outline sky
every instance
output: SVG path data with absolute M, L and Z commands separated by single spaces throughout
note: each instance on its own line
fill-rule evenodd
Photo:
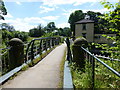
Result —
M 60 28 L 69 27 L 68 19 L 69 19 L 70 14 L 76 10 L 82 10 L 84 12 L 90 11 L 99 12 L 103 13 L 107 11 L 100 3 L 101 0 L 4 0 L 4 3 L 8 13 L 5 17 L 5 20 L 1 22 L 3 22 L 10 23 L 8 24 L 13 25 L 16 30 L 28 32 L 30 29 L 36 27 L 40 24 L 44 27 L 45 26 L 50 22 L 55 22 L 56 27 Z M 114 2 L 118 2 L 118 0 L 109 0 L 107 1 Z

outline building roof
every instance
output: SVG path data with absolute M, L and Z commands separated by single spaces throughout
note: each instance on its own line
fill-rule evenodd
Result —
M 88 23 L 94 23 L 94 21 L 92 21 L 94 20 L 85 19 L 75 22 L 77 24 Z

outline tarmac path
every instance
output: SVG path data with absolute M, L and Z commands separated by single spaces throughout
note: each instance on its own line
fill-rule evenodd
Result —
M 3 85 L 2 88 L 57 88 L 58 85 L 60 81 L 60 65 L 62 58 L 64 55 L 65 50 L 66 46 L 66 44 L 63 44 L 57 47 L 42 60 L 36 65 L 23 72 L 17 76 L 12 80 L 10 80 Z

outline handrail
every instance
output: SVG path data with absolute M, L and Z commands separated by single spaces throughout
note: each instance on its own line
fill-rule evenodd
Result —
M 14 74 L 19 71 L 20 71 L 23 66 L 33 61 L 33 59 L 39 56 L 43 53 L 47 51 L 49 47 L 50 48 L 53 48 L 54 46 L 59 44 L 61 39 L 59 38 L 61 37 L 46 37 L 42 38 L 37 38 L 30 41 L 29 43 L 23 45 L 25 46 L 24 49 L 26 52 L 24 54 L 24 60 L 23 65 L 19 66 L 19 67 L 15 67 L 14 70 L 15 68 Z M 9 62 L 10 57 L 9 56 L 10 53 L 9 52 L 10 49 L 11 51 L 12 47 L 8 47 L 6 48 L 0 49 L 0 50 L 4 50 L 7 49 L 7 51 L 5 51 L 1 54 L 0 55 L 1 57 L 2 55 L 2 59 L 1 59 L 3 64 L 2 67 L 3 68 L 5 69 L 4 74 L 6 75 L 1 76 L 0 79 L 5 79 L 0 82 L 0 84 L 3 82 L 13 75 L 13 68 L 12 71 L 10 68 L 9 70 L 9 65 L 10 67 L 8 60 Z M 36 40 L 40 40 L 38 41 L 39 43 L 34 44 L 34 43 Z M 18 70 L 17 68 L 18 68 L 20 69 Z
M 60 38 L 58 37 L 45 37 L 43 38 L 38 38 L 34 39 L 29 43 L 27 49 L 26 48 L 26 53 L 25 57 L 26 55 L 26 60 L 24 61 L 27 61 L 27 56 L 30 46 L 32 46 L 31 51 L 32 53 L 33 51 L 34 42 L 37 40 L 42 40 L 53 39 Z M 33 58 L 33 53 L 32 55 L 32 60 Z M 41 42 L 40 41 L 40 43 L 41 43 Z
M 119 73 L 108 65 L 95 56 L 90 52 L 84 48 L 82 46 L 81 48 L 85 51 L 90 55 L 95 58 L 95 59 L 106 67 L 115 74 L 119 77 L 120 77 L 120 73 Z
M 120 61 L 119 59 L 116 59 L 112 58 L 99 55 L 94 55 L 97 57 L 105 59 L 112 61 Z

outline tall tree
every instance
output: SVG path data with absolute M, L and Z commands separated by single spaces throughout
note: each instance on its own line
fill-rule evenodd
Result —
M 73 36 L 75 36 L 75 22 L 76 22 L 83 19 L 85 14 L 81 11 L 83 10 L 76 10 L 75 12 L 71 13 L 69 18 L 68 23 L 70 23 L 71 30 L 73 31 Z
M 3 0 L 0 0 L 0 21 L 1 19 L 4 20 L 4 19 L 3 15 L 7 15 L 7 11 L 4 4 Z
M 51 32 L 55 30 L 56 28 L 55 23 L 54 22 L 50 22 L 49 24 L 48 22 L 46 29 L 47 27 L 47 32 Z
M 103 46 L 103 48 L 106 48 L 106 52 L 107 52 L 111 53 L 111 57 L 113 58 L 117 58 L 120 59 L 119 54 L 120 56 L 120 4 L 117 3 L 114 5 L 109 2 L 104 1 L 100 2 L 104 5 L 104 8 L 106 8 L 110 10 L 109 12 L 104 15 L 104 17 L 101 17 L 101 18 L 106 20 L 108 24 L 108 26 L 104 26 L 106 29 L 109 25 L 109 28 L 106 30 L 110 31 L 114 32 L 113 31 L 118 35 L 115 37 L 111 37 L 106 35 L 102 35 L 104 36 L 108 39 L 109 39 L 113 40 L 114 44 L 113 42 L 114 46 L 115 47 L 111 47 L 110 45 Z
M 29 35 L 32 37 L 40 37 L 45 33 L 43 28 L 41 24 L 40 23 L 37 27 L 37 28 L 30 29 L 29 31 Z
M 10 25 L 7 23 L 2 23 L 1 25 L 0 23 L 0 27 L 2 30 L 5 29 L 8 31 L 13 32 L 11 31 L 15 31 L 15 30 L 14 26 Z

